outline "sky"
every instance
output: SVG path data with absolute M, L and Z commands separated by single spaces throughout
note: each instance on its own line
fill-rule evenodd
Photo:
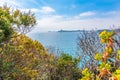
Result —
M 62 30 L 60 29 L 67 30 L 84 30 L 101 29 L 105 29 L 114 28 L 119 28 L 120 26 L 120 0 L 0 0 L 0 6 L 2 6 L 6 4 L 13 9 L 15 9 L 17 8 L 24 12 L 26 12 L 30 10 L 34 13 L 36 17 L 37 23 L 35 26 L 34 30 L 31 32 L 40 32 L 55 31 Z

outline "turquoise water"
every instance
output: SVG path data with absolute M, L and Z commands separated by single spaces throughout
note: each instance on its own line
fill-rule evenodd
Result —
M 52 46 L 53 47 L 56 49 L 60 49 L 58 50 L 63 51 L 66 53 L 73 55 L 75 55 L 77 50 L 77 39 L 79 32 L 47 32 L 45 33 L 29 33 L 28 36 L 35 40 L 36 40 L 43 44 L 44 47 Z

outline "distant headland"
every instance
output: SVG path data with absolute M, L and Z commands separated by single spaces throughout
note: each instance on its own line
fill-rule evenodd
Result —
M 79 32 L 84 30 L 60 30 L 57 32 Z
M 90 30 L 62 30 L 62 29 L 56 32 L 79 32 L 88 31 L 92 31 Z M 118 28 L 116 29 L 105 29 L 105 30 L 109 31 L 113 30 L 117 32 L 120 32 L 120 29 Z M 104 29 L 98 29 L 100 30 L 96 30 L 94 31 L 100 32 L 104 30 Z

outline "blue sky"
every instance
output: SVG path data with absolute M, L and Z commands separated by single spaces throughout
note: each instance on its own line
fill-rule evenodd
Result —
M 113 25 L 117 26 L 116 27 L 120 26 L 120 0 L 0 0 L 0 6 L 6 4 L 9 6 L 14 9 L 19 8 L 21 11 L 26 12 L 29 10 L 30 10 L 35 13 L 36 18 L 37 20 L 37 24 L 32 32 L 41 32 L 52 31 L 56 31 L 62 29 L 69 30 L 84 29 L 88 30 L 95 29 L 104 29 L 113 28 Z

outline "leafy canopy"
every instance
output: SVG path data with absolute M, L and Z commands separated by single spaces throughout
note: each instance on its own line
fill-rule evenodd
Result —
M 17 9 L 18 10 L 12 10 L 8 7 L 6 5 L 2 7 L 0 7 L 0 42 L 4 41 L 9 40 L 14 32 L 16 32 L 24 34 L 30 31 L 31 31 L 31 30 L 34 26 L 36 24 L 36 20 L 34 15 L 30 13 L 32 12 L 29 11 L 28 13 L 22 12 L 21 11 Z

